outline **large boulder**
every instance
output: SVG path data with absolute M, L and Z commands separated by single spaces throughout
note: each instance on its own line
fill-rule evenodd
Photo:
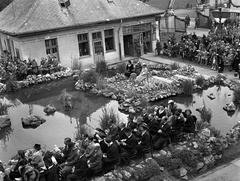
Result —
M 47 105 L 44 109 L 43 111 L 47 114 L 53 114 L 56 110 L 56 108 L 52 105 Z
M 29 115 L 29 116 L 22 118 L 21 119 L 23 127 L 24 128 L 31 128 L 35 129 L 36 128 L 45 122 L 46 122 L 46 120 L 39 116 L 35 115 Z
M 7 115 L 4 115 L 0 116 L 0 130 L 3 128 L 11 126 L 11 122 L 9 116 Z

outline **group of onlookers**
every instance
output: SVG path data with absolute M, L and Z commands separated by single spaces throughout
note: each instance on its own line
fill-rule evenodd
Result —
M 19 58 L 12 58 L 10 54 L 6 52 L 7 53 L 4 53 L 0 59 L 0 79 L 4 81 L 8 76 L 16 76 L 17 80 L 21 80 L 25 79 L 28 75 L 34 74 L 36 75 L 41 74 L 45 74 L 57 71 L 59 67 L 59 63 L 58 58 L 54 55 L 50 55 L 49 54 L 47 58 L 42 58 L 39 66 L 37 62 L 35 59 L 28 58 L 28 60 L 22 60 Z
M 230 26 L 225 27 L 225 33 L 220 34 L 216 33 L 215 29 L 211 30 L 207 36 L 205 35 L 199 37 L 194 33 L 187 34 L 187 33 L 182 34 L 181 40 L 177 43 L 175 35 L 169 38 L 168 42 L 164 42 L 162 46 L 160 42 L 161 41 L 157 41 L 156 48 L 158 55 L 162 54 L 171 57 L 176 57 L 179 55 L 184 59 L 195 62 L 205 65 L 210 65 L 212 69 L 221 72 L 223 72 L 226 67 L 231 71 L 239 72 L 240 62 L 240 38 L 239 33 L 236 33 L 236 26 Z M 240 79 L 240 73 L 239 76 Z
M 72 142 L 70 138 L 64 138 L 64 147 L 60 148 L 55 146 L 53 151 L 48 151 L 44 152 L 39 144 L 34 145 L 33 149 L 23 150 L 18 150 L 18 158 L 5 180 L 16 180 L 20 178 L 25 181 L 35 181 L 40 180 L 53 181 L 64 180 L 71 181 L 75 180 L 84 181 L 95 175 L 100 175 L 114 169 L 116 166 L 129 164 L 131 160 L 139 158 L 144 158 L 150 155 L 153 149 L 159 150 L 163 148 L 173 141 L 179 141 L 184 133 L 195 133 L 196 117 L 191 114 L 191 110 L 188 109 L 183 112 L 176 105 L 173 100 L 168 100 L 168 106 L 160 105 L 148 110 L 144 109 L 140 115 L 136 117 L 130 115 L 127 124 L 121 122 L 119 126 L 111 119 L 108 120 L 108 129 L 104 130 L 100 129 L 96 129 L 93 135 L 84 134 L 81 141 Z

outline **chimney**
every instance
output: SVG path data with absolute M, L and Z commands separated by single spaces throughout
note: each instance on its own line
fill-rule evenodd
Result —
M 58 0 L 61 7 L 64 8 L 68 8 L 70 5 L 70 0 Z

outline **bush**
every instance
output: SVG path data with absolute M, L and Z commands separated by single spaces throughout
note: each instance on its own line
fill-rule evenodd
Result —
M 97 79 L 96 85 L 96 89 L 101 90 L 105 88 L 107 84 L 107 82 L 102 76 L 98 76 Z
M 205 122 L 202 120 L 198 120 L 196 123 L 196 129 L 200 131 L 208 127 L 209 125 L 209 123 Z
M 202 103 L 204 104 L 200 112 L 200 114 L 201 120 L 210 124 L 211 123 L 212 115 L 212 110 L 211 109 L 206 107 L 205 102 Z
M 233 102 L 240 103 L 240 86 L 239 85 L 233 89 Z
M 222 85 L 224 80 L 226 80 L 226 77 L 222 74 L 218 74 L 215 79 L 215 84 L 218 85 Z
M 201 87 L 205 86 L 204 85 L 204 80 L 205 80 L 203 76 L 201 75 L 202 76 L 198 76 L 196 79 L 196 85 L 200 86 Z
M 123 63 L 121 63 L 117 64 L 117 65 L 116 69 L 118 73 L 123 74 L 124 74 L 126 70 L 126 65 L 124 61 Z
M 200 157 L 201 157 L 199 153 L 199 155 L 195 155 L 191 150 L 184 149 L 182 150 L 173 150 L 172 153 L 172 157 L 175 158 L 179 159 L 181 160 L 183 164 L 185 164 L 190 167 L 195 168 L 197 167 L 197 164 Z
M 207 128 L 210 130 L 211 136 L 213 136 L 219 138 L 221 135 L 221 131 L 214 127 L 210 126 Z
M 156 157 L 155 159 L 159 165 L 165 168 L 169 171 L 172 171 L 181 167 L 183 163 L 182 162 L 180 158 L 169 158 L 165 156 L 158 156 L 160 157 Z
M 101 73 L 99 74 L 104 73 L 108 70 L 107 64 L 105 60 L 100 60 L 102 61 L 97 61 L 96 64 L 96 72 Z
M 83 81 L 84 82 L 92 83 L 93 84 L 97 82 L 97 80 L 98 74 L 92 69 L 88 71 L 82 73 L 81 77 L 80 77 Z
M 194 86 L 191 80 L 186 80 L 182 83 L 183 91 L 184 94 L 190 96 L 188 95 L 192 95 L 193 91 L 193 86 Z
M 73 96 L 69 93 L 65 90 L 67 89 L 62 90 L 62 91 L 59 97 L 58 98 L 58 99 L 63 105 L 65 109 L 69 109 L 72 108 L 72 98 Z
M 100 125 L 101 129 L 105 130 L 110 128 L 109 127 L 109 126 L 108 122 L 111 118 L 115 124 L 118 125 L 119 125 L 120 121 L 119 115 L 118 114 L 114 112 L 113 108 L 110 108 L 109 112 L 105 106 L 103 109 L 102 107 L 102 116 L 100 116 Z
M 163 180 L 161 175 L 156 175 L 158 176 L 155 176 L 149 179 L 149 181 L 165 181 Z
M 175 62 L 173 63 L 171 63 L 170 66 L 171 70 L 175 70 L 180 69 L 180 67 L 179 63 Z
M 12 76 L 8 77 L 8 78 L 6 82 L 6 92 L 15 92 L 20 89 L 20 88 L 16 81 L 16 76 Z

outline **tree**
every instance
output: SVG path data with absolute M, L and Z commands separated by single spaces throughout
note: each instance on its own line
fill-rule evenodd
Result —
M 14 0 L 0 0 L 0 11 L 1 11 L 13 1 Z

